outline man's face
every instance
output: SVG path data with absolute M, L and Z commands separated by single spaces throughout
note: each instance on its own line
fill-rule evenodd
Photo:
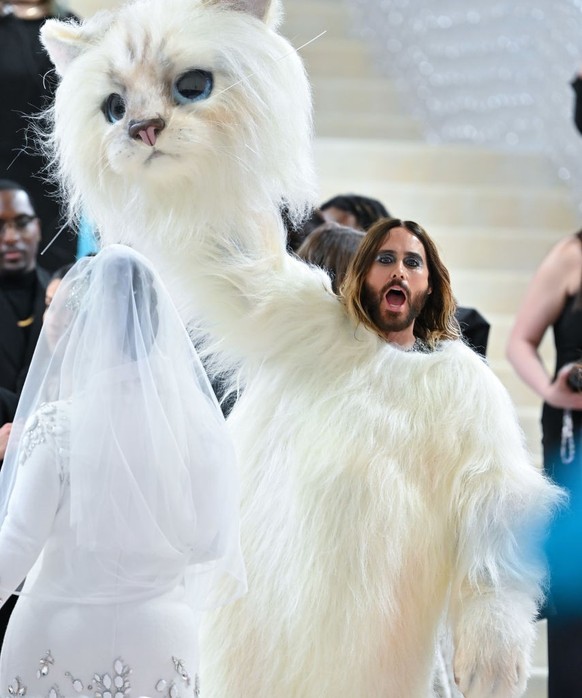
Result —
M 0 275 L 19 274 L 35 269 L 37 252 L 40 239 L 40 225 L 27 194 L 21 190 L 0 190 Z
M 381 243 L 366 277 L 363 290 L 363 303 L 374 323 L 383 334 L 398 333 L 412 328 L 415 320 L 421 312 L 431 291 L 425 250 L 419 239 L 405 229 L 398 227 L 389 231 Z

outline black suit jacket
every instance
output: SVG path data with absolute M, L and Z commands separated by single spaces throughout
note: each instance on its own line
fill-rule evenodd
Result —
M 0 425 L 13 420 L 16 404 L 24 383 L 42 326 L 42 320 L 45 307 L 45 295 L 46 287 L 50 279 L 50 274 L 44 269 L 36 267 L 36 285 L 33 308 L 34 320 L 25 343 L 21 331 L 17 326 L 12 306 L 4 300 L 0 290 Z
M 490 325 L 488 322 L 476 309 L 458 306 L 455 315 L 460 327 L 463 338 L 468 345 L 481 356 L 486 357 L 487 348 Z

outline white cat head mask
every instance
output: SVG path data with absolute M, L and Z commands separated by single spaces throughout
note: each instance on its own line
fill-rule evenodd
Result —
M 143 227 L 162 209 L 191 216 L 193 227 L 217 216 L 247 218 L 252 211 L 264 211 L 286 203 L 292 215 L 308 208 L 315 192 L 311 152 L 311 108 L 310 91 L 303 66 L 292 46 L 274 30 L 282 16 L 280 0 L 136 0 L 115 12 L 102 12 L 83 24 L 50 20 L 42 27 L 41 38 L 62 79 L 55 98 L 53 134 L 49 145 L 73 213 L 83 208 L 106 235 L 115 227 L 118 232 L 134 224 Z M 132 242 L 116 232 L 113 241 Z

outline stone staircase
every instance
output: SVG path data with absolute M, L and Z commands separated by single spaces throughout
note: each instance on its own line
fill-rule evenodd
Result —
M 516 310 L 533 273 L 551 246 L 563 236 L 576 231 L 578 224 L 571 196 L 542 155 L 520 154 L 467 145 L 429 145 L 423 141 L 422 127 L 411 118 L 402 98 L 388 77 L 377 73 L 368 47 L 352 33 L 353 22 L 346 3 L 339 0 L 287 0 L 284 34 L 298 47 L 325 30 L 326 34 L 301 50 L 313 85 L 316 129 L 316 159 L 320 182 L 320 201 L 340 193 L 358 193 L 381 199 L 392 215 L 417 221 L 434 237 L 450 270 L 456 296 L 461 304 L 478 308 L 491 324 L 488 356 L 490 364 L 513 397 L 532 454 L 541 464 L 539 419 L 541 404 L 536 395 L 519 380 L 505 358 L 505 347 Z M 547 669 L 545 623 L 539 623 L 532 676 L 526 698 L 547 697 Z M 552 340 L 548 333 L 541 346 L 541 354 L 552 368 L 554 359 Z

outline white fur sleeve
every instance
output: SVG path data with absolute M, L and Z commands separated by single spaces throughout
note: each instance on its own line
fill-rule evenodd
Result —
M 451 500 L 458 533 L 458 577 L 453 589 L 451 608 L 455 648 L 454 672 L 464 698 L 515 698 L 523 694 L 529 673 L 531 648 L 534 640 L 534 620 L 543 592 L 545 569 L 541 548 L 544 529 L 560 493 L 534 467 L 526 450 L 513 406 L 504 388 L 487 367 L 474 363 L 474 375 L 464 377 L 465 386 L 472 383 L 476 389 L 471 392 L 476 405 L 472 415 L 465 414 L 463 424 L 464 465 Z
M 314 362 L 333 351 L 339 333 L 355 332 L 339 300 L 332 294 L 330 281 L 326 274 L 287 254 L 277 254 L 254 257 L 218 247 L 206 253 L 202 262 L 198 258 L 196 271 L 191 275 L 190 297 L 198 298 L 200 303 L 194 312 L 206 319 L 205 325 L 213 337 L 219 337 L 218 348 L 238 360 L 249 362 L 260 362 L 283 352 L 292 351 L 296 365 L 306 362 Z

